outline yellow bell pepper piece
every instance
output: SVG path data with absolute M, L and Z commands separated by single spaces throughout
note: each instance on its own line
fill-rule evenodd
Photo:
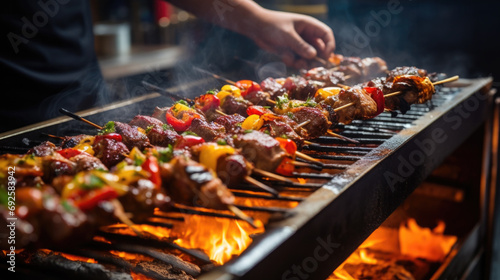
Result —
M 231 92 L 227 91 L 219 91 L 216 96 L 218 97 L 216 98 L 219 98 L 221 105 L 223 104 L 226 97 L 232 95 Z
M 175 117 L 176 117 L 183 111 L 194 111 L 193 109 L 185 105 L 180 103 L 176 103 L 172 108 L 172 111 Z
M 232 96 L 236 97 L 240 97 L 241 95 L 241 90 L 237 87 L 233 85 L 224 85 L 221 89 L 221 91 L 225 91 L 230 92 Z
M 226 155 L 231 155 L 235 153 L 235 149 L 227 145 L 223 145 L 221 146 L 214 143 L 209 143 L 211 144 L 206 144 L 201 147 L 200 158 L 200 163 L 209 169 L 213 171 L 217 171 L 217 161 L 221 156 Z
M 337 87 L 328 87 L 326 88 L 322 88 L 318 89 L 315 95 L 315 97 L 320 99 L 321 100 L 325 100 L 329 97 L 338 95 L 342 89 L 343 88 Z
M 260 117 L 259 115 L 251 115 L 245 119 L 242 124 L 241 127 L 246 130 L 257 130 L 261 128 L 263 126 L 264 122 Z
M 78 150 L 86 152 L 92 155 L 94 155 L 94 151 L 92 147 L 92 146 L 94 142 L 94 136 L 90 136 L 83 138 L 74 148 Z

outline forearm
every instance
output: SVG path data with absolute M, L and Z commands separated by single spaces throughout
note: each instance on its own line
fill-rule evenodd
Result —
M 172 4 L 193 14 L 202 19 L 225 28 L 242 34 L 251 37 L 252 31 L 260 27 L 252 25 L 262 21 L 256 19 L 256 17 L 260 17 L 269 11 L 263 8 L 253 1 L 249 0 L 167 0 Z

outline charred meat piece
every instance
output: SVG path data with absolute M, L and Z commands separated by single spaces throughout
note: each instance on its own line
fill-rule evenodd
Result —
M 362 59 L 363 75 L 363 80 L 366 80 L 371 79 L 386 73 L 388 70 L 386 62 L 382 59 L 378 57 L 370 57 Z
M 163 122 L 157 118 L 143 115 L 136 115 L 129 123 L 130 126 L 136 126 L 141 128 L 145 130 L 152 126 L 157 126 L 161 127 L 165 124 Z
M 377 104 L 362 88 L 358 87 L 354 87 L 347 90 L 343 90 L 339 93 L 337 102 L 336 102 L 334 107 L 336 108 L 350 103 L 354 103 L 354 105 L 343 109 L 337 112 L 339 118 L 339 122 L 344 124 L 348 124 L 352 122 L 352 120 L 357 119 L 361 120 L 370 118 L 377 114 Z
M 283 95 L 283 94 L 287 93 L 287 89 L 283 87 L 283 85 L 277 82 L 275 79 L 271 78 L 267 78 L 260 83 L 260 85 L 263 91 L 267 92 L 270 94 L 270 98 L 274 100 L 278 97 Z
M 98 158 L 86 153 L 82 153 L 80 154 L 75 156 L 69 159 L 72 161 L 76 164 L 75 168 L 75 172 L 85 171 L 97 169 L 105 170 L 109 170 L 107 168 Z
M 297 107 L 299 108 L 294 108 L 289 112 L 293 115 L 293 119 L 299 124 L 304 122 L 309 121 L 309 123 L 303 126 L 303 130 L 300 130 L 299 132 L 301 136 L 307 139 L 316 138 L 320 136 L 325 134 L 328 129 L 333 124 L 329 121 L 327 112 L 321 109 L 312 107 Z
M 80 144 L 81 141 L 86 138 L 93 137 L 91 136 L 83 134 L 79 135 L 73 136 L 68 136 L 64 137 L 64 139 L 61 144 L 61 148 L 64 149 L 68 148 L 72 148 L 79 144 Z
M 303 73 L 303 75 L 306 79 L 311 80 L 322 82 L 324 83 L 324 87 L 328 87 L 337 86 L 340 82 L 340 84 L 344 84 L 345 82 L 344 73 L 342 72 L 336 71 L 322 67 L 317 67 Z
M 116 132 L 122 136 L 123 142 L 130 150 L 135 147 L 139 148 L 141 151 L 148 147 L 152 147 L 147 136 L 139 131 L 136 126 L 131 126 L 125 123 L 115 122 L 115 126 Z
M 174 158 L 170 163 L 161 165 L 162 185 L 169 195 L 174 201 L 185 205 L 206 207 L 216 209 L 226 209 L 228 205 L 233 204 L 235 199 L 233 195 L 221 181 L 217 178 L 205 166 L 181 156 Z
M 209 123 L 201 118 L 196 118 L 192 120 L 191 126 L 187 130 L 192 132 L 203 138 L 206 141 L 213 141 L 218 138 L 223 138 L 225 135 L 225 130 L 224 126 L 218 123 L 214 122 Z
M 162 123 L 166 123 L 166 112 L 171 108 L 169 107 L 165 107 L 159 108 L 161 107 L 156 107 L 154 110 L 153 114 L 152 112 L 152 117 L 157 119 L 161 121 Z
M 65 158 L 58 153 L 55 153 L 52 155 L 41 157 L 42 169 L 43 173 L 43 177 L 42 177 L 45 182 L 50 182 L 56 177 L 63 175 L 72 175 L 76 173 L 76 164 L 68 159 Z
M 147 116 L 137 115 L 128 125 L 140 127 L 145 130 L 150 143 L 157 146 L 164 147 L 168 147 L 168 145 L 173 145 L 182 137 L 174 131 L 166 124 L 162 123 L 159 119 Z
M 245 97 L 245 99 L 251 102 L 252 104 L 257 105 L 264 106 L 268 104 L 268 101 L 271 97 L 270 93 L 262 91 L 251 91 L 253 92 L 249 92 Z
M 306 100 L 313 97 L 318 89 L 326 86 L 323 82 L 311 80 L 308 80 L 302 77 L 288 77 L 285 81 L 284 86 L 288 91 L 290 99 L 302 100 Z
M 38 157 L 48 156 L 53 154 L 54 152 L 55 151 L 60 149 L 55 145 L 52 142 L 46 141 L 42 143 L 41 144 L 34 147 L 27 152 L 27 154 L 33 154 Z
M 110 139 L 102 138 L 101 140 L 94 142 L 93 147 L 94 152 L 94 156 L 101 160 L 101 161 L 107 168 L 111 168 L 126 158 L 126 157 L 130 152 L 128 148 L 126 147 L 124 143 L 120 142 Z
M 400 91 L 403 93 L 398 95 L 389 97 L 385 99 L 385 107 L 391 110 L 399 110 L 403 113 L 410 109 L 410 104 L 421 104 L 431 99 L 433 94 L 436 92 L 433 84 L 428 77 L 421 77 L 413 75 L 395 76 L 392 83 L 388 84 L 384 87 L 384 94 Z
M 218 117 L 214 122 L 219 124 L 223 126 L 225 129 L 227 133 L 232 134 L 239 133 L 243 129 L 237 124 L 241 124 L 245 119 L 244 117 L 238 114 L 235 114 L 231 115 Z
M 169 209 L 172 205 L 170 197 L 158 190 L 154 184 L 149 180 L 140 179 L 132 185 L 130 186 L 130 190 L 124 195 L 119 197 L 119 200 L 122 204 L 125 211 L 133 214 L 133 220 L 139 221 L 143 221 L 150 217 L 154 214 L 154 209 L 157 208 L 164 211 Z
M 219 157 L 217 161 L 217 169 L 216 171 L 217 175 L 224 184 L 230 186 L 234 186 L 239 184 L 244 181 L 245 177 L 250 175 L 253 167 L 242 155 L 236 154 L 225 156 Z
M 274 171 L 282 161 L 286 154 L 282 149 L 279 142 L 272 137 L 264 133 L 257 131 L 253 131 L 251 132 L 234 136 L 234 144 L 236 148 L 242 149 L 242 153 L 247 160 L 253 163 L 255 167 L 264 170 L 274 172 Z
M 21 248 L 29 246 L 42 247 L 61 248 L 91 239 L 92 235 L 92 226 L 88 221 L 86 215 L 68 202 L 62 202 L 57 194 L 49 187 L 38 188 L 30 187 L 16 189 L 16 206 L 18 218 L 16 222 L 16 247 Z M 0 205 L 0 220 L 6 220 L 8 213 L 7 209 Z M 7 242 L 1 242 L 2 249 L 7 248 Z M 8 230 L 7 226 L 5 229 L 0 229 L 0 234 L 9 234 L 3 231 Z
M 396 77 L 401 76 L 414 76 L 423 77 L 421 78 L 427 77 L 427 71 L 423 69 L 421 69 L 411 66 L 412 67 L 405 66 L 403 67 L 398 67 L 390 71 L 387 75 L 386 79 L 386 83 L 392 83 Z
M 230 95 L 226 97 L 225 97 L 223 102 L 221 106 L 222 112 L 223 110 L 227 115 L 238 114 L 242 116 L 247 117 L 248 115 L 246 112 L 248 107 L 254 104 L 251 103 L 251 102 L 241 98 L 236 98 Z

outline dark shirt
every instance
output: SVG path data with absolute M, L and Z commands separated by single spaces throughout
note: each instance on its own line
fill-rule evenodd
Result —
M 5 1 L 0 12 L 0 64 L 2 99 L 0 103 L 0 132 L 59 116 L 58 109 L 62 107 L 75 111 L 90 107 L 102 103 L 105 93 L 103 78 L 99 69 L 95 53 L 89 2 L 80 0 L 55 0 L 21 1 Z

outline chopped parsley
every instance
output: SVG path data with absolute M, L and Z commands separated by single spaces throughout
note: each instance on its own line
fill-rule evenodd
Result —
M 111 133 L 114 133 L 116 131 L 115 128 L 115 123 L 113 121 L 109 121 L 103 128 L 103 129 L 98 132 L 98 135 L 103 135 Z
M 244 130 L 244 133 L 247 134 L 252 132 L 255 130 L 247 129 L 249 130 Z
M 211 89 L 213 90 L 209 90 L 205 93 L 208 94 L 215 95 L 217 92 L 217 90 L 215 89 Z
M 264 132 L 265 134 L 270 135 L 270 131 L 269 130 L 265 130 Z
M 163 131 L 170 130 L 172 130 L 171 126 L 169 126 L 169 125 L 165 123 L 165 124 L 162 125 L 162 127 Z
M 280 137 L 284 139 L 288 139 L 290 138 L 286 135 L 284 134 L 283 133 Z
M 145 131 L 145 132 L 147 135 L 150 131 L 151 133 L 151 131 L 154 127 L 154 125 L 151 125 L 147 127 Z
M 293 113 L 289 112 L 287 112 L 287 116 L 291 119 L 295 118 L 294 117 Z
M 289 101 L 288 94 L 286 93 L 281 96 L 278 96 L 276 104 L 276 107 L 280 108 L 278 109 L 283 109 L 283 105 L 289 103 L 290 99 Z
M 270 109 L 272 107 L 270 106 L 261 106 L 265 109 Z
M 65 211 L 69 213 L 73 213 L 77 212 L 77 208 L 71 203 L 66 200 L 62 200 L 61 203 L 61 204 L 65 210 Z
M 168 148 L 166 148 L 158 149 L 158 159 L 160 163 L 165 163 L 170 162 L 173 157 L 173 149 L 172 145 L 169 145 Z
M 312 98 L 308 97 L 306 101 L 303 105 L 303 106 L 308 107 L 316 107 L 317 105 L 317 104 Z
M 188 107 L 190 107 L 190 106 L 187 101 L 183 100 L 180 100 L 175 103 L 178 103 L 184 105 Z

